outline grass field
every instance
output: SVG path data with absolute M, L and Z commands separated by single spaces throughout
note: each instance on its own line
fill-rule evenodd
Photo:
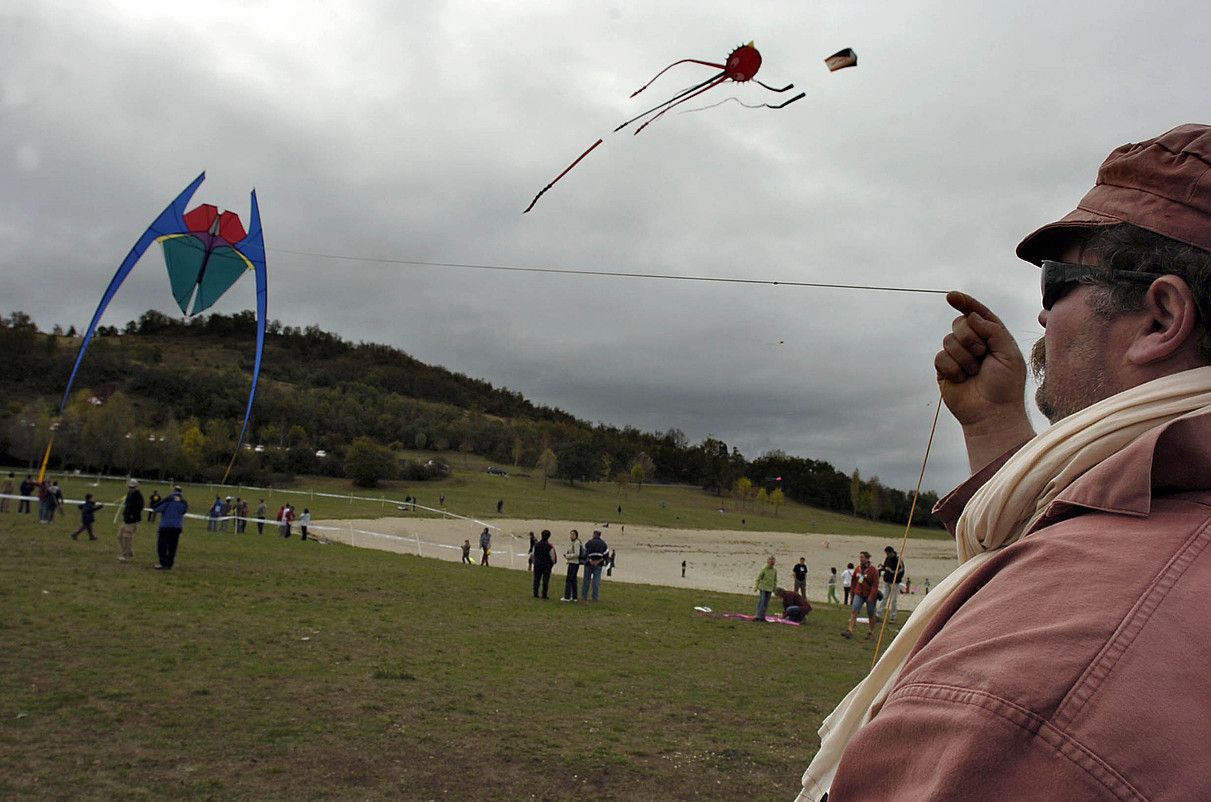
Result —
M 445 494 L 445 508 L 452 513 L 483 519 L 516 518 L 630 523 L 675 528 L 800 532 L 871 536 L 889 540 L 901 538 L 904 528 L 787 501 L 775 514 L 773 508 L 753 509 L 689 486 L 649 485 L 624 489 L 609 483 L 578 483 L 574 488 L 558 480 L 549 480 L 544 490 L 542 476 L 512 473 L 503 477 L 485 473 L 490 463 L 479 456 L 431 452 L 406 452 L 406 456 L 423 461 L 433 457 L 449 461 L 454 472 L 445 480 L 413 483 L 385 482 L 375 489 L 354 488 L 348 480 L 323 477 L 301 477 L 287 490 L 306 491 L 302 493 L 210 485 L 184 486 L 193 512 L 203 513 L 215 494 L 249 497 L 254 511 L 259 499 L 265 498 L 272 514 L 286 500 L 295 504 L 297 513 L 308 507 L 317 523 L 322 519 L 371 518 L 398 514 L 391 501 L 413 496 L 422 505 L 438 509 L 440 495 Z M 85 492 L 92 492 L 103 502 L 122 498 L 126 489 L 120 481 L 105 481 L 93 488 L 94 477 L 63 478 L 64 491 L 71 497 L 82 498 Z M 324 498 L 314 493 L 346 494 L 386 499 L 381 502 Z M 910 534 L 915 537 L 949 539 L 943 530 L 914 528 Z M 158 487 L 163 495 L 167 483 L 146 483 L 143 495 Z M 496 515 L 497 501 L 505 501 L 502 515 Z M 25 475 L 19 468 L 10 468 L 18 477 Z
M 0 799 L 400 799 L 793 800 L 801 774 L 815 749 L 818 723 L 870 664 L 870 645 L 838 638 L 843 612 L 819 608 L 802 628 L 703 619 L 692 614 L 694 604 L 751 612 L 753 598 L 606 582 L 599 605 L 534 600 L 525 573 L 255 535 L 209 535 L 191 521 L 172 572 L 154 571 L 154 536 L 145 523 L 135 542 L 136 562 L 118 563 L 114 530 L 103 513 L 98 543 L 68 539 L 79 515 L 48 527 L 9 512 L 0 519 L 0 759 Z

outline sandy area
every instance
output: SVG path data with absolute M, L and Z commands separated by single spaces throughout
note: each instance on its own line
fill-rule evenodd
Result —
M 621 529 L 617 525 L 600 530 L 610 547 L 617 551 L 617 566 L 606 582 L 619 581 L 748 594 L 767 555 L 776 556 L 780 585 L 793 587 L 792 564 L 804 557 L 809 567 L 808 597 L 823 602 L 829 568 L 835 565 L 840 573 L 848 562 L 858 563 L 858 551 L 868 550 L 880 563 L 885 545 L 899 545 L 886 540 L 859 536 L 718 530 L 674 529 L 628 525 Z M 416 518 L 385 518 L 369 520 L 315 521 L 316 534 L 334 542 L 443 559 L 460 561 L 462 540 L 471 540 L 473 561 L 479 563 L 478 537 L 482 527 L 464 520 Z M 551 582 L 562 592 L 562 578 L 566 572 L 562 558 L 570 529 L 577 528 L 583 542 L 589 539 L 596 525 L 584 522 L 506 519 L 487 521 L 510 535 L 494 532 L 491 565 L 525 570 L 529 531 L 551 530 L 561 556 Z M 910 539 L 904 557 L 915 593 L 901 597 L 901 607 L 911 610 L 927 577 L 934 586 L 958 564 L 950 541 Z M 685 578 L 681 578 L 681 561 L 688 563 Z

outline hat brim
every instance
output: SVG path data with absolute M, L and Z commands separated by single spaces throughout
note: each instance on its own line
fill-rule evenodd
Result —
M 1058 257 L 1061 250 L 1074 235 L 1078 235 L 1081 231 L 1107 227 L 1123 223 L 1121 219 L 1083 209 L 1079 207 L 1057 221 L 1043 226 L 1023 239 L 1016 248 L 1016 253 L 1019 258 L 1039 266 L 1045 258 Z

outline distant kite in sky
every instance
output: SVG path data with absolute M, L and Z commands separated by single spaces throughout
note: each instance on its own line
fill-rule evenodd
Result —
M 722 70 L 701 82 L 681 91 L 670 99 L 655 106 L 618 126 L 613 132 L 619 131 L 632 123 L 651 115 L 634 133 L 636 135 L 671 109 L 703 93 L 728 81 L 739 83 L 753 82 L 774 93 L 784 93 L 794 88 L 793 83 L 782 87 L 774 87 L 754 78 L 762 63 L 762 57 L 752 42 L 734 49 L 723 64 L 692 59 L 683 59 L 669 65 L 631 95 L 635 97 L 671 68 L 680 64 L 693 63 Z M 537 194 L 523 213 L 530 212 L 539 198 L 603 141 L 598 139 L 550 183 Z M 805 93 L 800 93 L 778 105 L 762 104 L 765 108 L 780 109 L 804 97 Z
M 94 332 L 106 308 L 132 269 L 153 242 L 161 243 L 173 294 L 183 315 L 194 316 L 208 309 L 247 271 L 254 271 L 256 279 L 257 340 L 251 388 L 243 423 L 236 445 L 237 456 L 247 431 L 260 373 L 266 326 L 267 286 L 265 249 L 256 191 L 252 190 L 249 231 L 245 230 L 237 214 L 229 211 L 219 212 L 214 205 L 202 204 L 186 213 L 185 208 L 205 177 L 204 171 L 157 217 L 135 243 L 111 280 L 83 337 L 79 351 L 60 404 L 60 414 L 66 407 L 74 381 Z M 42 467 L 43 473 L 51 451 L 49 443 Z M 234 455 L 227 472 L 234 464 Z
M 853 67 L 857 65 L 857 53 L 851 48 L 845 48 L 824 59 L 829 71 L 832 72 L 849 67 Z

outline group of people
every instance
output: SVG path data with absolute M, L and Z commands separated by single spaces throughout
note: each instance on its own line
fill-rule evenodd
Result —
M 19 495 L 17 502 L 17 513 L 29 514 L 31 510 L 31 502 L 35 497 L 38 502 L 38 521 L 42 524 L 49 524 L 53 522 L 56 513 L 64 510 L 64 497 L 58 482 L 49 479 L 39 482 L 31 474 L 27 474 L 18 487 L 14 488 L 15 474 L 11 471 L 0 486 L 0 495 L 5 496 Z M 8 512 L 11 498 L 0 498 L 0 512 Z M 15 488 L 19 492 L 14 494 Z
M 614 566 L 615 554 L 603 538 L 600 530 L 595 530 L 592 537 L 586 542 L 581 541 L 577 529 L 569 532 L 568 544 L 564 551 L 564 559 L 566 566 L 565 586 L 561 601 L 576 602 L 580 600 L 596 602 L 600 600 L 600 589 L 603 571 L 611 575 Z M 536 539 L 531 535 L 530 567 L 533 573 L 533 594 L 535 598 L 547 599 L 549 582 L 554 568 L 558 561 L 558 549 L 551 541 L 552 533 L 548 530 L 542 530 L 540 537 Z M 584 570 L 583 578 L 578 579 L 582 566 Z
M 771 598 L 777 596 L 783 607 L 783 618 L 798 623 L 803 622 L 812 609 L 806 597 L 807 568 L 805 558 L 801 558 L 792 571 L 795 579 L 794 590 L 787 590 L 779 586 L 777 573 L 775 556 L 769 555 L 754 584 L 754 590 L 758 595 L 757 606 L 753 621 L 759 623 L 766 623 L 768 606 Z
M 889 621 L 895 621 L 900 584 L 905 581 L 905 563 L 893 547 L 889 546 L 884 549 L 885 555 L 883 562 L 877 567 L 872 564 L 869 552 L 861 551 L 858 569 L 851 562 L 839 578 L 844 591 L 844 604 L 852 610 L 849 625 L 842 635 L 851 639 L 855 625 L 864 606 L 867 610 L 867 618 L 872 634 L 875 621 L 889 615 Z M 758 595 L 755 622 L 766 622 L 770 599 L 776 597 L 782 602 L 784 618 L 801 623 L 812 608 L 806 597 L 809 569 L 803 556 L 792 567 L 794 582 L 792 591 L 778 586 L 776 558 L 771 554 L 758 575 L 753 588 Z M 839 604 L 836 589 L 838 578 L 837 567 L 831 567 L 827 582 L 827 601 Z

